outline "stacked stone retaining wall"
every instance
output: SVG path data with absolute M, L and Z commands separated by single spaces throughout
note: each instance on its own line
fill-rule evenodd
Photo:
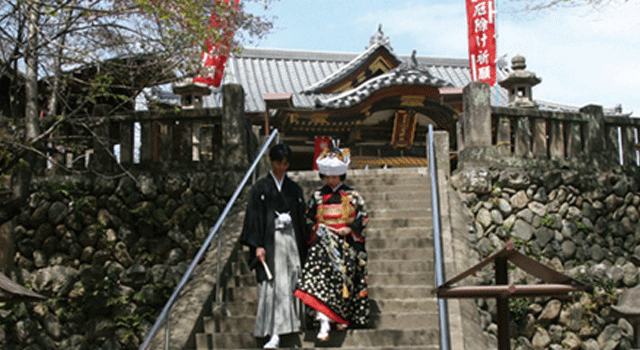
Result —
M 629 321 L 613 312 L 610 306 L 616 303 L 624 289 L 637 286 L 639 281 L 640 251 L 640 178 L 637 173 L 626 173 L 620 170 L 603 173 L 568 170 L 547 170 L 497 169 L 471 167 L 452 175 L 451 183 L 475 218 L 474 225 L 467 237 L 480 260 L 502 247 L 509 238 L 524 253 L 572 277 L 593 284 L 593 293 L 576 293 L 565 298 L 510 299 L 512 325 L 512 349 L 520 350 L 537 349 L 581 349 L 596 350 L 631 349 L 634 345 L 634 329 Z M 482 328 L 493 337 L 497 335 L 496 304 L 494 299 L 476 300 L 479 307 Z M 509 272 L 509 282 L 515 284 L 531 284 L 540 282 L 520 269 L 512 268 Z M 494 267 L 487 267 L 476 279 L 475 284 L 494 284 Z
M 50 298 L 44 303 L 0 303 L 0 349 L 63 349 L 67 350 L 100 349 L 106 350 L 137 349 L 193 258 L 234 191 L 242 175 L 234 172 L 206 173 L 191 173 L 146 174 L 133 177 L 64 179 L 36 184 L 27 204 L 1 216 L 0 234 L 4 242 L 12 242 L 15 266 L 3 271 L 20 283 Z

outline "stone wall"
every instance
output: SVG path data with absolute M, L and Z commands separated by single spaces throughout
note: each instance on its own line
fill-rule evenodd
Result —
M 137 349 L 150 329 L 154 321 L 231 196 L 243 174 L 234 172 L 208 173 L 186 173 L 148 174 L 122 178 L 68 179 L 37 184 L 26 205 L 0 223 L 0 237 L 12 240 L 15 266 L 6 268 L 4 272 L 18 282 L 48 297 L 48 302 L 33 304 L 0 304 L 0 349 L 74 349 Z
M 602 174 L 571 170 L 549 170 L 493 169 L 481 167 L 469 167 L 452 175 L 450 182 L 474 217 L 474 227 L 468 235 L 469 241 L 481 260 L 504 246 L 507 239 L 511 239 L 520 251 L 572 277 L 593 284 L 594 292 L 577 293 L 565 298 L 510 299 L 512 322 L 512 348 L 517 350 L 540 349 L 584 349 L 593 350 L 632 349 L 634 336 L 631 322 L 615 314 L 610 306 L 616 303 L 623 289 L 638 286 L 640 259 L 640 198 L 638 173 L 624 173 L 620 169 Z M 495 299 L 475 300 L 480 310 L 481 325 L 485 332 L 495 337 L 497 333 Z M 514 268 L 509 270 L 509 284 L 531 284 L 540 282 L 520 269 Z M 478 284 L 494 284 L 494 271 L 491 265 L 475 278 Z

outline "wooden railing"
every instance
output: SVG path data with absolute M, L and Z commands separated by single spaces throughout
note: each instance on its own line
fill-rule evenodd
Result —
M 638 128 L 640 128 L 640 119 L 623 116 L 602 116 L 602 112 L 590 113 L 593 106 L 588 106 L 587 110 L 579 113 L 542 111 L 533 109 L 492 107 L 492 145 L 496 147 L 500 155 L 507 157 L 529 158 L 555 160 L 561 160 L 581 158 L 597 155 L 606 155 L 614 161 L 624 165 L 638 165 L 638 156 L 636 146 L 638 142 Z
M 103 117 L 88 117 L 72 121 L 73 123 L 86 125 L 85 132 L 78 133 L 79 127 L 71 128 L 73 132 L 68 135 L 57 134 L 56 141 L 50 142 L 48 155 L 51 159 L 46 166 L 47 172 L 64 173 L 74 170 L 85 170 L 89 169 L 100 172 L 113 172 L 119 168 L 132 169 L 153 169 L 173 167 L 192 167 L 201 164 L 205 166 L 219 159 L 222 155 L 222 109 L 209 109 L 172 112 L 139 112 Z M 84 139 L 82 142 L 70 142 L 69 138 Z M 69 147 L 63 145 L 74 145 Z
M 155 109 L 148 111 L 129 112 L 113 115 L 78 118 L 68 121 L 53 135 L 47 141 L 46 155 L 49 162 L 42 161 L 34 167 L 39 175 L 65 174 L 75 170 L 85 171 L 89 170 L 102 173 L 119 172 L 126 170 L 163 170 L 184 168 L 188 169 L 237 168 L 245 168 L 256 146 L 249 122 L 244 113 L 244 91 L 240 85 L 229 84 L 222 87 L 222 107 L 209 109 L 196 108 Z M 105 111 L 111 108 L 96 108 Z
M 623 165 L 628 166 L 638 166 L 640 162 L 637 145 L 639 140 L 640 119 L 625 115 L 605 116 L 601 106 L 591 105 L 580 108 L 578 112 L 566 112 L 546 111 L 535 108 L 515 108 L 490 106 L 487 93 L 488 87 L 481 84 L 471 83 L 465 90 L 467 104 L 460 122 L 461 128 L 459 151 L 461 162 L 474 163 L 498 163 L 543 164 L 549 161 L 557 161 L 561 164 L 606 167 Z M 478 130 L 487 130 L 487 132 L 478 132 Z

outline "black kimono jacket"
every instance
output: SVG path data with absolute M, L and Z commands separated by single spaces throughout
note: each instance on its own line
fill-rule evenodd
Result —
M 256 247 L 264 247 L 266 251 L 266 261 L 272 275 L 276 274 L 274 259 L 275 243 L 274 239 L 276 211 L 280 213 L 288 212 L 291 217 L 291 221 L 295 233 L 299 255 L 302 265 L 306 256 L 308 231 L 306 223 L 305 212 L 306 208 L 301 187 L 285 175 L 281 192 L 278 191 L 274 178 L 270 173 L 256 183 L 253 187 L 248 201 L 242 233 L 239 241 L 250 248 L 249 266 L 256 269 L 257 282 L 261 282 L 267 279 L 264 269 L 255 256 Z

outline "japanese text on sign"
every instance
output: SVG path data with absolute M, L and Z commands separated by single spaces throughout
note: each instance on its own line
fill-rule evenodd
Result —
M 472 80 L 486 82 L 494 86 L 496 82 L 496 65 L 495 67 L 496 53 L 495 20 L 495 5 L 494 1 L 482 0 L 466 0 L 467 17 L 468 25 L 469 59 Z

